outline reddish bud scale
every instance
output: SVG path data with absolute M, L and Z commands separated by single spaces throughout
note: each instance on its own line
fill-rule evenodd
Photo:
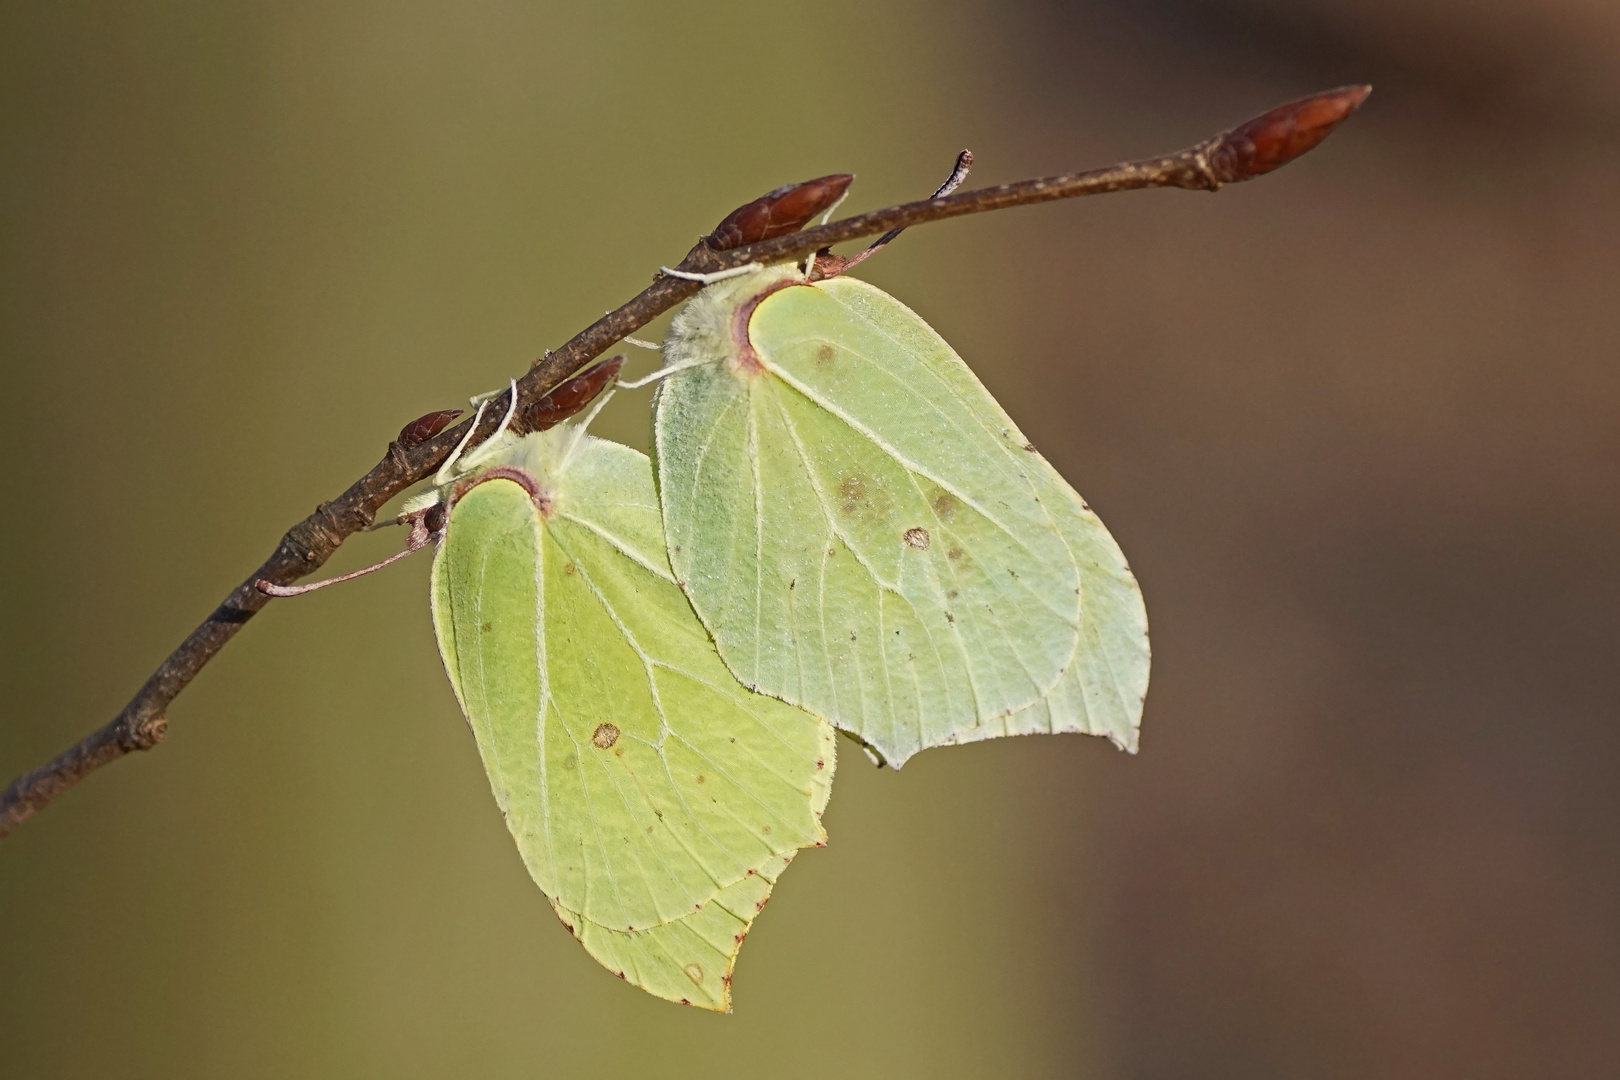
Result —
M 560 423 L 581 411 L 613 382 L 624 362 L 623 356 L 616 356 L 592 367 L 556 387 L 551 393 L 525 410 L 516 420 L 526 431 L 544 431 Z
M 452 409 L 428 413 L 405 425 L 401 430 L 396 440 L 403 449 L 411 449 L 433 438 L 438 434 L 464 410 Z
M 1207 155 L 1209 169 L 1219 183 L 1231 183 L 1249 179 L 1274 170 L 1315 147 L 1360 105 L 1371 92 L 1371 86 L 1359 85 L 1338 88 L 1278 107 L 1241 125 L 1217 139 Z
M 740 207 L 727 216 L 704 241 L 711 250 L 725 250 L 797 232 L 813 218 L 833 206 L 845 194 L 853 179 L 853 174 L 833 174 L 800 183 L 784 185 Z

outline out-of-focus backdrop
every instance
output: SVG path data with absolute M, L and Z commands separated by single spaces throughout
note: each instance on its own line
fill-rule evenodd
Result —
M 1048 205 L 916 229 L 863 270 L 938 327 L 1112 528 L 1144 583 L 1156 662 L 1138 758 L 1083 737 L 1033 738 L 933 751 L 893 774 L 845 750 L 827 820 L 832 844 L 795 862 L 741 955 L 729 1018 L 660 1003 L 606 976 L 558 926 L 512 850 L 433 650 L 423 557 L 349 586 L 267 609 L 175 705 L 167 744 L 95 775 L 0 846 L 0 1074 L 21 1077 L 949 1077 L 1598 1077 L 1620 1058 L 1620 297 L 1620 9 L 1610 0 L 1159 0 L 758 3 L 246 3 L 85 0 L 0 10 L 0 387 L 7 512 L 0 569 L 0 784 L 111 717 L 164 655 L 304 513 L 372 465 L 402 421 L 491 388 L 640 287 L 734 206 L 782 182 L 848 169 L 858 210 L 926 194 L 968 145 L 980 185 L 1175 149 L 1282 101 L 1355 80 L 1378 87 L 1363 111 L 1317 151 L 1279 173 L 1214 195 L 1159 191 Z M 646 394 L 617 399 L 603 433 L 645 446 Z M 387 554 L 399 538 L 380 533 L 346 545 L 334 570 Z

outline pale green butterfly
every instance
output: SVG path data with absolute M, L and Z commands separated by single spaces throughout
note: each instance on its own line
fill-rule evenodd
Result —
M 449 512 L 432 567 L 433 618 L 444 664 L 476 739 L 492 788 L 528 869 L 568 929 L 609 969 L 661 998 L 728 1010 L 731 972 L 739 946 L 776 880 L 798 848 L 825 843 L 821 822 L 835 765 L 832 728 L 808 712 L 744 688 L 730 675 L 676 584 L 667 561 L 649 461 L 638 451 L 586 435 L 581 424 L 518 437 L 502 433 L 441 472 L 434 494 L 407 507 L 410 513 Z
M 653 428 L 658 482 L 671 567 L 728 666 L 743 684 L 823 715 L 896 767 L 925 747 L 1030 732 L 1088 732 L 1135 750 L 1149 667 L 1146 618 L 1137 584 L 1116 544 L 1087 505 L 1038 453 L 945 341 L 907 307 L 871 285 L 843 276 L 809 284 L 796 266 L 775 266 L 710 284 L 678 313 L 668 335 Z

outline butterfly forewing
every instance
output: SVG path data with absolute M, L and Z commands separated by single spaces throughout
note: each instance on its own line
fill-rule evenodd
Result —
M 727 662 L 743 682 L 825 715 L 897 764 L 924 747 L 961 740 L 961 733 L 1040 702 L 1059 682 L 1075 651 L 1081 619 L 1080 572 L 1045 501 L 1068 492 L 955 354 L 910 311 L 865 283 L 841 279 L 806 287 L 761 274 L 753 290 L 776 288 L 751 311 L 746 340 L 755 364 L 727 359 L 671 376 L 659 397 L 656 425 L 662 498 L 673 566 Z M 680 360 L 713 345 L 713 329 L 729 319 L 695 313 L 674 328 L 669 351 Z M 754 298 L 735 288 L 728 304 L 740 311 Z
M 685 367 L 669 376 L 656 402 L 655 429 L 661 497 L 672 568 L 734 674 L 750 686 L 823 714 L 898 765 L 924 747 L 1034 730 L 1098 731 L 1132 747 L 1146 675 L 1145 623 L 1134 581 L 1094 514 L 1036 451 L 947 343 L 904 305 L 864 282 L 843 277 L 807 285 L 786 266 L 710 287 L 677 316 L 666 345 L 667 362 Z

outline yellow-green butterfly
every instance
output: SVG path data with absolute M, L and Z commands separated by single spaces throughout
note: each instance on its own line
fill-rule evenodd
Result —
M 798 849 L 825 842 L 820 816 L 827 802 L 835 761 L 832 728 L 808 712 L 741 687 L 720 660 L 669 570 L 648 459 L 630 448 L 590 437 L 579 424 L 521 436 L 501 434 L 440 474 L 436 493 L 412 507 L 415 514 L 448 512 L 431 573 L 434 624 L 447 672 L 477 741 L 495 796 L 529 871 L 569 930 L 609 969 L 662 998 L 727 1010 L 732 968 L 739 946 L 777 878 Z
M 775 266 L 710 284 L 676 316 L 666 341 L 664 377 L 655 405 L 656 468 L 671 567 L 729 668 L 743 684 L 823 715 L 895 766 L 931 746 L 1030 732 L 1088 732 L 1134 751 L 1149 667 L 1146 619 L 1139 590 L 1116 544 L 1087 505 L 1038 453 L 945 341 L 911 310 L 870 284 L 846 276 L 808 283 L 797 266 Z

